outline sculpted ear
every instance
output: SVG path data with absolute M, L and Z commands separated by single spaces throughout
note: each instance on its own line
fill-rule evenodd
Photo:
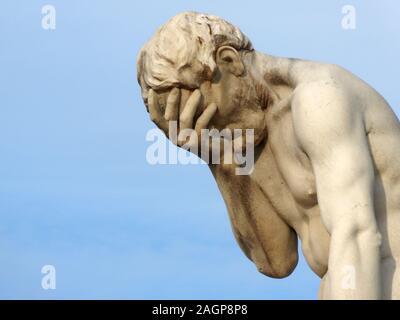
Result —
M 217 50 L 216 55 L 216 62 L 219 67 L 224 70 L 226 70 L 232 73 L 236 76 L 240 76 L 243 74 L 244 70 L 244 65 L 240 56 L 236 49 L 232 47 L 228 46 L 222 46 Z

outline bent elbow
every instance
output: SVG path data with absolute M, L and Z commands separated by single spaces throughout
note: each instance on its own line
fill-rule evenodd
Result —
M 293 272 L 297 265 L 298 261 L 298 255 L 297 251 L 296 251 L 281 259 L 269 259 L 268 263 L 260 264 L 256 264 L 258 271 L 263 274 L 269 277 L 274 278 L 278 278 L 278 279 L 287 277 Z
M 380 248 L 382 244 L 382 236 L 375 223 L 360 223 L 360 221 L 355 222 L 353 221 L 349 221 L 345 224 L 336 225 L 332 233 L 332 238 L 348 244 L 354 242 L 360 244 L 366 244 L 370 247 Z

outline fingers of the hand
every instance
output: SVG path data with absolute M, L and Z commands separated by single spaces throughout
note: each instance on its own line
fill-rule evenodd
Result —
M 196 134 L 196 132 L 189 128 L 187 128 L 185 129 L 180 131 L 180 133 L 178 137 L 178 145 L 186 150 L 190 149 L 194 146 L 197 146 L 198 144 L 198 137 Z
M 152 89 L 150 89 L 148 95 L 148 103 L 150 115 L 150 119 L 162 130 L 166 130 L 168 127 L 159 107 L 156 94 Z
M 168 96 L 167 101 L 165 113 L 165 118 L 167 121 L 178 120 L 179 110 L 180 89 L 176 88 L 172 89 L 172 90 Z
M 184 109 L 181 114 L 179 119 L 180 123 L 180 128 L 183 129 L 188 128 L 192 128 L 194 115 L 195 115 L 196 111 L 201 99 L 201 95 L 200 90 L 197 89 L 192 93 L 187 102 Z
M 201 132 L 201 130 L 207 128 L 208 125 L 211 119 L 215 114 L 217 110 L 217 106 L 215 103 L 211 103 L 203 112 L 197 120 L 195 127 L 195 130 L 198 136 L 200 136 Z

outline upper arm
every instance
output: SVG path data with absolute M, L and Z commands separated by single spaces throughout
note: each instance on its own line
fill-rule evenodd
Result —
M 326 84 L 314 84 L 300 92 L 294 97 L 292 107 L 295 133 L 301 147 L 310 159 L 315 176 L 317 189 L 317 196 L 322 218 L 330 233 L 335 226 L 363 229 L 375 226 L 375 221 L 373 197 L 374 181 L 374 168 L 364 124 L 363 113 L 359 104 L 346 90 Z

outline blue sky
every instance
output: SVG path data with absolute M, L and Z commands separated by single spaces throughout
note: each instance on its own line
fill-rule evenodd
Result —
M 342 65 L 374 86 L 388 101 L 398 114 L 399 106 L 400 5 L 394 1 L 244 1 L 109 1 L 66 0 L 62 1 L 29 1 L 3 0 L 0 5 L 0 298 L 62 299 L 115 298 L 128 299 L 236 299 L 315 299 L 319 283 L 302 258 L 296 270 L 288 279 L 276 280 L 262 276 L 240 251 L 232 235 L 225 206 L 208 168 L 203 165 L 171 165 L 151 166 L 146 162 L 145 153 L 149 143 L 145 139 L 146 132 L 153 127 L 142 103 L 136 79 L 135 60 L 138 51 L 160 25 L 178 12 L 192 10 L 216 14 L 236 24 L 248 35 L 256 49 L 270 54 L 330 62 Z M 57 290 L 43 290 L 41 286 L 41 267 L 48 264 L 54 265 L 57 272 Z M 54 5 L 57 13 L 56 30 L 46 31 L 41 28 L 41 7 L 46 4 Z M 354 5 L 357 11 L 356 30 L 342 30 L 341 25 L 341 7 L 346 4 Z

